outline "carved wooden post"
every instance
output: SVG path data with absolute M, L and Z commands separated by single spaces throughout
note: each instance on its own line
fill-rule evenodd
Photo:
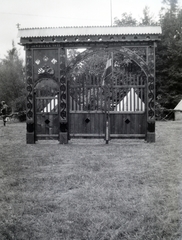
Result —
M 147 131 L 146 138 L 147 142 L 155 142 L 155 48 L 156 44 L 154 42 L 154 44 L 149 46 L 148 49 L 148 65 L 149 71 L 148 78 L 147 97 L 147 101 L 148 105 L 147 110 L 148 108 L 147 115 Z
M 67 88 L 66 69 L 66 49 L 62 48 L 61 47 L 59 57 L 60 55 L 60 95 L 59 93 L 60 101 L 60 128 L 59 137 L 59 141 L 61 144 L 65 144 L 68 143 L 68 124 L 67 101 Z
M 34 102 L 33 89 L 33 85 L 32 60 L 32 49 L 26 49 L 26 92 L 27 102 L 26 100 L 27 118 L 27 126 L 26 141 L 28 144 L 32 144 L 35 143 L 35 133 L 34 114 Z

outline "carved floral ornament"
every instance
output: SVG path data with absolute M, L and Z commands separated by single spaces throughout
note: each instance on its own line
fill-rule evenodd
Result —
M 50 61 L 54 64 L 58 63 L 56 62 L 58 61 L 54 58 Z
M 55 65 L 57 62 L 57 61 L 54 57 L 51 61 L 51 63 Z M 36 59 L 35 62 L 38 66 L 41 62 L 41 60 L 40 59 Z M 44 62 L 46 62 L 50 59 L 46 56 L 44 56 L 43 59 Z
M 41 75 L 46 73 L 50 75 L 54 75 L 54 71 L 55 73 L 54 69 L 49 66 L 46 65 L 38 69 L 38 75 Z

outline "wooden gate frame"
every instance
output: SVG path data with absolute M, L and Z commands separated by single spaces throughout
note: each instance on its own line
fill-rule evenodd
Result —
M 66 75 L 70 67 L 72 66 L 81 58 L 88 55 L 88 51 L 92 52 L 93 49 L 87 51 L 76 58 L 75 63 L 73 63 L 67 67 L 66 53 L 67 48 L 105 48 L 106 50 L 110 47 L 113 48 L 117 47 L 121 48 L 121 52 L 130 59 L 136 62 L 146 74 L 147 78 L 147 118 L 146 141 L 151 142 L 155 142 L 155 49 L 159 40 L 160 42 L 161 30 L 160 26 L 144 26 L 140 27 L 83 27 L 51 28 L 18 29 L 18 37 L 20 37 L 20 45 L 25 46 L 26 56 L 26 78 L 27 106 L 27 143 L 31 144 L 35 143 L 35 118 L 33 90 L 38 77 L 37 72 L 44 67 L 44 76 L 50 77 L 51 73 L 59 85 L 59 122 L 60 126 L 59 139 L 59 143 L 68 143 L 68 101 L 67 80 Z M 37 55 L 36 52 L 40 53 L 40 57 L 36 59 Z M 145 58 L 143 55 L 143 51 L 140 50 L 145 49 Z M 40 62 L 44 64 L 39 67 Z M 49 61 L 49 66 L 45 64 Z M 51 71 L 47 71 L 49 67 Z

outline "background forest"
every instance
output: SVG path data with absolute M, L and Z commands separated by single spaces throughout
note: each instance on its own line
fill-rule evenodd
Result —
M 123 13 L 120 18 L 115 18 L 113 25 L 122 26 L 131 26 L 154 25 L 161 25 L 162 29 L 162 36 L 160 41 L 156 50 L 156 106 L 157 118 L 160 119 L 169 114 L 170 116 L 170 109 L 173 109 L 182 98 L 182 26 L 182 9 L 178 8 L 178 0 L 164 0 L 163 2 L 165 7 L 161 9 L 158 21 L 154 20 L 150 10 L 147 6 L 143 10 L 143 16 L 141 16 L 140 20 L 136 20 L 131 14 Z M 20 112 L 25 110 L 25 71 L 24 62 L 21 58 L 15 45 L 12 43 L 12 49 L 8 51 L 6 56 L 0 60 L 0 102 L 5 101 L 11 108 L 13 112 Z M 74 57 L 73 53 L 70 57 Z

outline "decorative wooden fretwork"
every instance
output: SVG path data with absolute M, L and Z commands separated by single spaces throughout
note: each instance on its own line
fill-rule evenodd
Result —
M 33 67 L 34 79 L 35 83 L 41 79 L 44 78 L 50 78 L 55 80 L 58 82 L 59 71 L 58 70 L 58 50 L 54 49 L 50 50 L 51 49 L 43 49 L 41 50 L 37 49 L 35 50 L 34 51 L 34 69 Z

